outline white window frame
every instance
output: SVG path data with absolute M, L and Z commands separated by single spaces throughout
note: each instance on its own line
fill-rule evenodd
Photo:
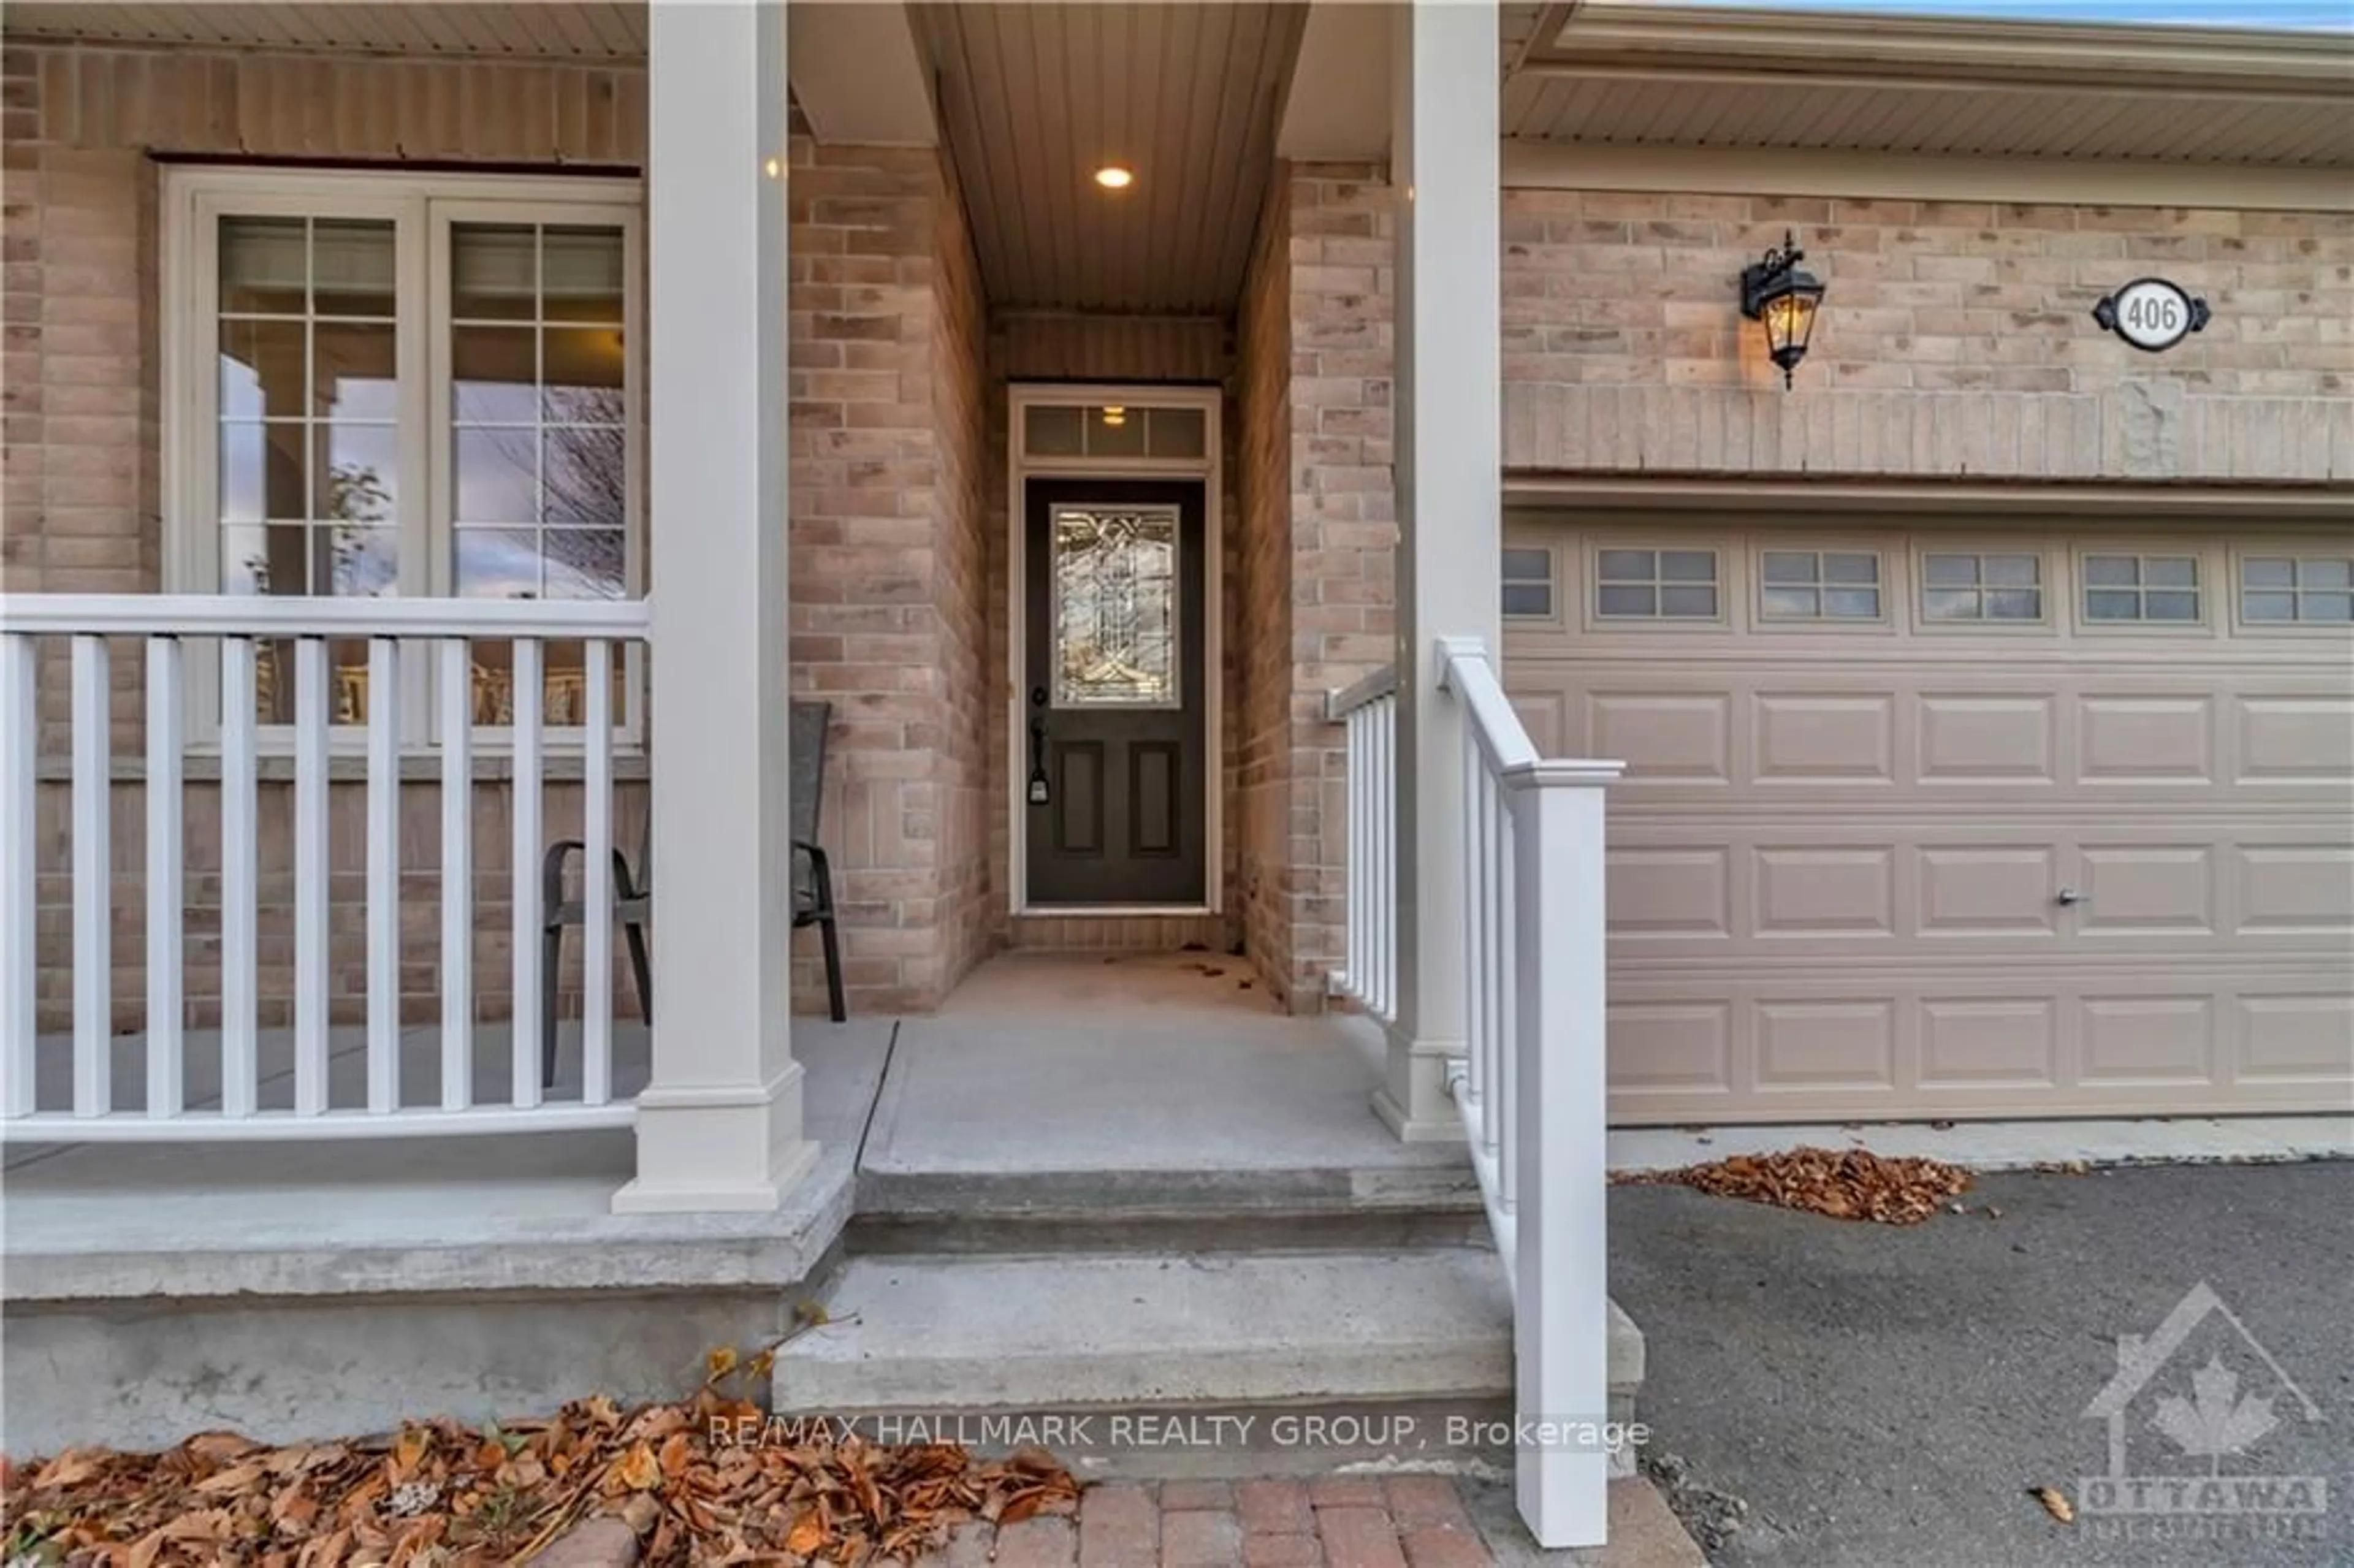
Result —
M 1719 542 L 1698 544 L 1666 541 L 1659 534 L 1621 535 L 1588 538 L 1583 556 L 1585 580 L 1581 586 L 1582 620 L 1592 630 L 1647 629 L 1665 632 L 1700 629 L 1734 630 L 1736 599 L 1740 591 L 1741 553 Z M 1601 556 L 1613 551 L 1647 552 L 1656 556 L 1650 586 L 1659 591 L 1668 587 L 1711 587 L 1715 594 L 1715 612 L 1710 615 L 1668 615 L 1656 610 L 1649 615 L 1605 614 L 1601 609 L 1603 588 L 1644 586 L 1632 579 L 1615 579 L 1606 585 L 1602 576 Z M 1707 583 L 1664 578 L 1664 555 L 1670 553 L 1705 554 L 1712 557 L 1715 571 Z
M 1563 619 L 1563 589 L 1560 552 L 1551 544 L 1523 542 L 1508 536 L 1502 543 L 1498 558 L 1500 614 L 1506 620 L 1526 625 L 1559 625 Z M 1543 587 L 1546 590 L 1547 609 L 1542 612 L 1515 611 L 1502 606 L 1504 588 Z M 1511 577 L 1505 571 L 1504 555 L 1514 552 L 1539 555 L 1545 560 L 1545 571 L 1542 577 Z
M 163 576 L 166 593 L 220 594 L 217 225 L 226 217 L 289 217 L 391 220 L 396 226 L 397 296 L 402 307 L 396 332 L 398 559 L 396 580 L 400 597 L 448 597 L 454 587 L 454 534 L 449 471 L 450 224 L 467 221 L 612 226 L 623 232 L 626 451 L 631 478 L 624 523 L 624 588 L 631 599 L 646 593 L 645 353 L 642 182 L 637 179 L 306 169 L 166 167 L 161 178 Z M 439 737 L 429 661 L 413 654 L 404 661 L 401 701 L 403 746 L 428 749 Z M 196 748 L 217 743 L 217 673 L 208 658 L 189 659 L 188 740 Z M 616 746 L 642 747 L 647 686 L 642 644 L 630 643 L 623 658 L 625 722 L 614 730 Z M 338 750 L 365 748 L 365 726 L 336 726 L 331 742 Z M 506 726 L 475 726 L 472 736 L 486 750 L 507 744 Z M 259 738 L 270 750 L 291 746 L 291 726 L 261 725 Z M 577 727 L 548 726 L 545 738 L 551 750 L 579 743 Z
M 2318 542 L 2298 541 L 2271 545 L 2241 543 L 2234 546 L 2229 567 L 2230 613 L 2234 630 L 2244 636 L 2317 637 L 2346 636 L 2354 626 L 2354 621 L 2294 620 L 2251 620 L 2244 612 L 2247 593 L 2246 565 L 2250 559 L 2291 559 L 2296 561 L 2344 557 L 2338 546 Z M 2302 598 L 2306 593 L 2336 593 L 2336 589 L 2306 589 L 2300 587 L 2285 589 L 2258 588 L 2259 592 L 2291 592 Z M 2295 572 L 2301 578 L 2301 566 Z
M 2100 637 L 2207 635 L 2212 632 L 2215 577 L 2213 564 L 2207 552 L 2188 541 L 2171 547 L 2162 545 L 2101 543 L 2081 545 L 2073 552 L 2071 594 L 2075 629 L 2082 634 Z M 2146 575 L 2146 564 L 2152 559 L 2191 560 L 2194 569 L 2193 593 L 2196 614 L 2190 620 L 2150 620 L 2144 616 L 2120 620 L 2096 618 L 2091 613 L 2090 596 L 2096 592 L 2131 592 L 2145 611 L 2150 588 L 2145 581 L 2133 588 L 2093 584 L 2088 565 L 2094 558 L 2129 558 L 2138 562 L 2137 576 Z M 2182 588 L 2159 587 L 2155 592 L 2183 592 Z
M 2055 568 L 2054 551 L 2039 544 L 2024 544 L 2017 540 L 1982 541 L 1929 536 L 1914 540 L 1909 563 L 1912 579 L 1909 611 L 1915 632 L 1939 636 L 2040 636 L 2054 634 L 2061 623 L 2054 604 L 2070 589 L 2063 574 Z M 1991 556 L 2027 556 L 2036 559 L 2040 612 L 2036 619 L 1949 619 L 1932 616 L 1927 610 L 1927 596 L 1936 586 L 1929 581 L 1928 558 L 1934 556 L 1972 556 L 1981 558 L 1981 577 L 1977 588 L 1984 592 L 1983 559 Z
M 1749 540 L 1748 559 L 1751 629 L 1755 630 L 1818 632 L 1888 630 L 1893 622 L 1893 606 L 1898 590 L 1890 551 L 1879 544 L 1825 541 L 1818 535 L 1797 538 L 1757 535 Z M 1878 612 L 1872 616 L 1827 615 L 1820 612 L 1821 595 L 1831 588 L 1859 588 L 1868 587 L 1877 596 Z M 1775 553 L 1809 556 L 1815 559 L 1817 575 L 1809 584 L 1772 584 L 1767 580 L 1766 556 Z M 1872 584 L 1831 584 L 1823 577 L 1823 557 L 1831 555 L 1869 556 L 1874 563 L 1875 576 Z M 1776 587 L 1810 588 L 1818 596 L 1819 611 L 1812 615 L 1769 614 L 1765 601 L 1767 590 Z

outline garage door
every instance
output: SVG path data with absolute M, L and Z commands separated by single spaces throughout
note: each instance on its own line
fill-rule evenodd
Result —
M 1623 1122 L 2348 1108 L 2354 1099 L 2354 552 L 2347 535 L 1987 520 L 1862 529 L 1757 517 L 1680 520 L 1513 515 L 1504 560 L 1508 687 L 1546 753 L 1625 758 L 1629 772 L 1612 800 L 1609 866 L 1611 1107 Z

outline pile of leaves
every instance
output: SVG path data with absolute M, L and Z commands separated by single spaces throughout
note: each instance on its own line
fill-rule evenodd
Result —
M 1921 1223 L 1970 1186 L 1970 1172 L 1960 1167 L 1931 1159 L 1882 1157 L 1862 1150 L 1835 1150 L 1806 1145 L 1785 1152 L 1734 1157 L 1672 1171 L 1620 1174 L 1613 1180 L 1628 1182 L 1683 1184 L 1705 1192 L 1846 1219 L 1904 1225 Z
M 858 1564 L 880 1557 L 911 1558 L 970 1518 L 1002 1522 L 1076 1508 L 1077 1485 L 1057 1462 L 1034 1449 L 984 1464 L 956 1445 L 875 1446 L 827 1422 L 768 1423 L 749 1401 L 723 1396 L 715 1382 L 686 1401 L 623 1410 L 601 1396 L 569 1404 L 553 1418 L 478 1429 L 444 1420 L 408 1425 L 391 1436 L 271 1448 L 229 1433 L 204 1434 L 158 1455 L 77 1448 L 0 1475 L 5 1562 L 116 1568 L 231 1563 L 273 1568 L 437 1568 L 525 1561 L 576 1525 L 599 1514 L 618 1515 L 638 1534 L 648 1564 L 737 1563 Z

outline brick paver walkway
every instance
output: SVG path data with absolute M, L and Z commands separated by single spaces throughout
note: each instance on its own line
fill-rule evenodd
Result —
M 999 1529 L 979 1524 L 964 1527 L 944 1551 L 925 1560 L 935 1568 L 1490 1568 L 1494 1560 L 1480 1539 L 1452 1481 L 1440 1476 L 1411 1475 L 1379 1478 L 1333 1478 L 1225 1482 L 1105 1483 L 1087 1488 L 1077 1518 L 1038 1517 Z

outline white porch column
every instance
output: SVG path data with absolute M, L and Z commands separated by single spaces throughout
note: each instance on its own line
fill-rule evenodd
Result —
M 657 0 L 650 6 L 648 186 L 651 512 L 652 851 L 660 906 L 652 924 L 655 991 L 652 1083 L 638 1101 L 638 1176 L 614 1197 L 616 1212 L 773 1209 L 817 1152 L 802 1136 L 801 1070 L 789 1054 L 790 889 L 787 620 L 787 99 L 785 5 L 745 0 Z
M 1400 995 L 1377 1111 L 1405 1139 L 1452 1139 L 1462 1134 L 1443 1086 L 1443 1061 L 1466 1048 L 1468 994 L 1463 943 L 1466 890 L 1461 862 L 1464 725 L 1459 706 L 1439 696 L 1439 637 L 1474 637 L 1500 659 L 1500 43 L 1495 0 L 1416 0 L 1398 9 L 1392 54 L 1394 81 L 1391 177 L 1396 198 L 1394 454 L 1400 535 L 1396 574 L 1401 765 L 1397 783 Z

